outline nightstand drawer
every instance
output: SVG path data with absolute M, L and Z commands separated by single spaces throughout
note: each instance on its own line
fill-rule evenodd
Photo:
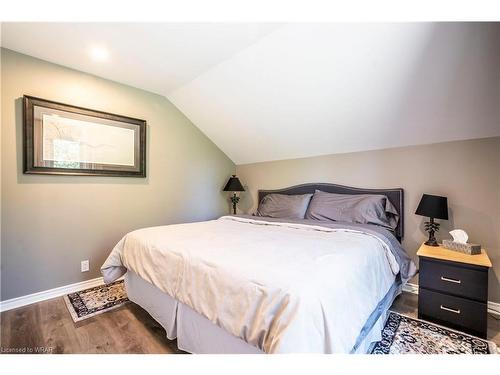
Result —
M 482 302 L 486 302 L 488 290 L 487 286 L 488 278 L 487 268 L 483 270 L 477 267 L 466 265 L 459 265 L 456 263 L 444 262 L 437 260 L 430 260 L 421 256 L 420 260 L 419 281 L 419 285 L 425 288 L 447 293 L 462 297 L 470 298 Z
M 487 307 L 486 303 L 482 303 L 427 290 L 423 288 L 419 288 L 419 318 L 433 321 L 482 337 L 486 337 L 487 317 Z

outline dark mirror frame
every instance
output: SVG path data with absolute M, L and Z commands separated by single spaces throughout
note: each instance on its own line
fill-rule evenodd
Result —
M 76 175 L 87 176 L 134 177 L 146 177 L 146 121 L 142 120 L 110 113 L 70 105 L 25 95 L 23 98 L 23 173 L 28 174 Z M 138 126 L 139 130 L 139 139 L 138 162 L 139 170 L 127 170 L 123 168 L 119 170 L 114 169 L 106 169 L 104 164 L 98 164 L 104 167 L 99 169 L 81 168 L 67 168 L 45 167 L 35 165 L 34 129 L 34 106 L 51 109 L 103 119 L 116 121 Z

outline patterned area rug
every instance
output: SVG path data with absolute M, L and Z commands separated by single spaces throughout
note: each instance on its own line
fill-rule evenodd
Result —
M 118 307 L 128 302 L 127 294 L 126 294 L 123 280 L 119 280 L 107 285 L 103 285 L 87 289 L 64 296 L 64 300 L 74 322 L 78 322 Z
M 382 333 L 382 340 L 376 343 L 371 353 L 374 354 L 490 354 L 497 353 L 496 345 L 491 342 L 420 320 L 410 318 L 391 311 Z

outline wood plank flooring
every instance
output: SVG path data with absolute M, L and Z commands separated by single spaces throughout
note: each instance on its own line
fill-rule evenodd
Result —
M 61 297 L 0 313 L 0 347 L 2 354 L 14 350 L 35 352 L 66 353 L 184 353 L 177 348 L 176 341 L 167 339 L 163 328 L 145 311 L 133 302 L 118 308 L 77 323 L 73 322 Z M 416 317 L 417 311 L 417 296 L 404 292 L 393 304 L 392 309 L 405 315 Z M 500 320 L 488 316 L 488 338 L 500 346 Z
M 74 323 L 61 296 L 60 297 L 1 313 L 0 318 L 1 322 L 0 341 L 1 351 L 5 353 L 12 348 L 22 349 L 27 348 L 55 353 L 182 353 L 177 347 L 176 342 L 167 339 L 163 328 L 144 310 L 133 302 L 110 311 L 82 321 Z

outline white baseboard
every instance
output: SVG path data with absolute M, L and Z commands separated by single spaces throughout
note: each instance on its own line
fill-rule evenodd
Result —
M 402 290 L 406 292 L 408 292 L 414 294 L 418 294 L 418 286 L 417 284 L 407 283 L 403 286 Z
M 488 308 L 488 312 L 492 314 L 499 315 L 500 315 L 500 303 L 492 302 L 493 301 L 489 301 L 487 302 Z M 408 283 L 403 286 L 403 291 L 408 292 L 414 294 L 418 294 L 418 284 Z
M 42 301 L 57 297 L 103 284 L 104 284 L 102 276 L 97 278 L 80 282 L 59 287 L 52 289 L 31 294 L 3 301 L 0 301 L 0 312 L 9 310 Z

